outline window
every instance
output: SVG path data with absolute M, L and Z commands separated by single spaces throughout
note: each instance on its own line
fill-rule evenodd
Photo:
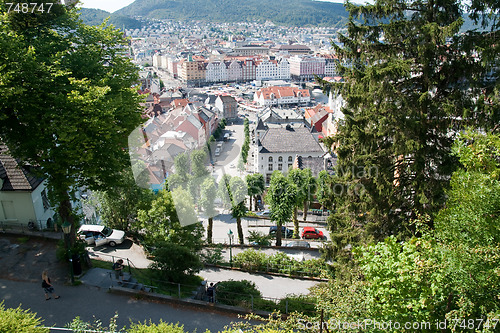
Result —
M 279 156 L 278 161 L 279 162 L 283 162 L 283 160 L 282 156 Z
M 268 171 L 273 171 L 273 164 L 269 164 L 268 167 Z
M 282 170 L 282 164 L 278 164 L 278 170 Z
M 292 164 L 288 164 L 288 168 L 289 170 L 292 169 Z
M 271 155 L 268 160 L 269 162 L 273 162 L 273 158 Z
M 288 162 L 292 162 L 292 156 L 289 156 L 288 158 Z
M 47 196 L 46 190 L 43 190 L 41 194 L 42 200 L 44 211 L 47 211 L 50 207 L 50 206 Z

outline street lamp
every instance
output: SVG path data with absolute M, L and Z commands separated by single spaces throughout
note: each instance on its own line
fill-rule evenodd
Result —
M 72 255 L 70 247 L 69 236 L 71 232 L 71 228 L 72 224 L 67 221 L 66 221 L 62 224 L 61 228 L 62 227 L 65 239 L 65 242 L 69 256 L 70 268 L 71 283 L 74 284 L 74 275 L 73 270 Z
M 233 233 L 231 229 L 229 229 L 228 234 L 229 239 L 229 243 L 230 249 L 229 247 L 230 253 L 230 264 L 231 268 L 233 267 L 232 260 L 232 247 Z

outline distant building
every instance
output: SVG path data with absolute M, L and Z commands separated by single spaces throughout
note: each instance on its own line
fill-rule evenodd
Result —
M 297 104 L 302 104 L 310 102 L 310 95 L 309 90 L 292 87 L 274 87 L 270 87 L 262 88 L 254 93 L 254 101 L 261 106 L 269 106 Z
M 232 53 L 232 55 L 247 56 L 261 55 L 265 55 L 269 54 L 269 48 L 261 46 L 250 45 L 246 45 L 244 46 L 235 48 Z
M 272 48 L 272 51 L 277 54 L 283 54 L 298 55 L 307 54 L 311 53 L 311 49 L 307 46 L 305 45 L 293 44 L 291 45 L 280 45 L 276 47 Z
M 233 120 L 237 118 L 237 106 L 238 106 L 237 102 L 233 97 L 229 96 L 218 96 L 215 102 L 215 106 L 219 109 L 222 115 L 222 117 L 228 120 Z
M 290 74 L 292 79 L 307 80 L 314 79 L 315 76 L 324 77 L 325 73 L 326 59 L 322 58 L 315 57 L 309 56 L 296 56 L 289 58 L 290 68 Z

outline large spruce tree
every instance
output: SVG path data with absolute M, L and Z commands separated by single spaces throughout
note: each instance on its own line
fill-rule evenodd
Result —
M 468 11 L 489 21 L 489 31 L 471 31 L 459 35 L 465 9 L 459 0 L 420 0 L 416 1 L 386 0 L 362 6 L 346 4 L 351 15 L 346 34 L 339 34 L 340 45 L 333 45 L 340 61 L 345 82 L 335 85 L 323 82 L 325 89 L 339 91 L 348 104 L 344 109 L 345 117 L 334 140 L 339 141 L 337 174 L 340 180 L 342 191 L 336 191 L 336 212 L 330 219 L 331 231 L 337 233 L 358 228 L 365 233 L 365 237 L 379 239 L 395 234 L 403 238 L 413 232 L 410 222 L 418 212 L 432 214 L 441 208 L 445 199 L 445 189 L 458 162 L 449 152 L 455 135 L 467 125 L 486 130 L 494 130 L 499 121 L 498 104 L 494 105 L 498 98 L 497 74 L 491 70 L 498 61 L 498 49 L 499 41 L 497 16 L 481 16 L 489 10 L 498 12 L 498 4 L 490 5 L 487 1 L 481 9 L 474 0 Z M 333 247 L 346 246 L 341 236 Z

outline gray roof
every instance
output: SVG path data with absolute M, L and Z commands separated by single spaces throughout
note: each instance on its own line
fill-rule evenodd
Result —
M 3 181 L 3 185 L 0 189 L 2 191 L 31 191 L 37 188 L 42 183 L 43 179 L 37 177 L 30 172 L 31 166 L 27 165 L 22 165 L 11 156 L 8 153 L 7 145 L 0 144 L 0 177 Z
M 262 119 L 259 118 L 258 123 L 256 129 L 257 130 L 268 130 L 268 127 L 263 123 Z
M 323 152 L 323 150 L 308 129 L 304 127 L 292 128 L 291 126 L 287 126 L 287 128 L 271 128 L 266 132 L 261 140 L 261 146 L 262 144 L 261 152 L 277 153 L 286 152 L 290 153 L 297 152 Z

